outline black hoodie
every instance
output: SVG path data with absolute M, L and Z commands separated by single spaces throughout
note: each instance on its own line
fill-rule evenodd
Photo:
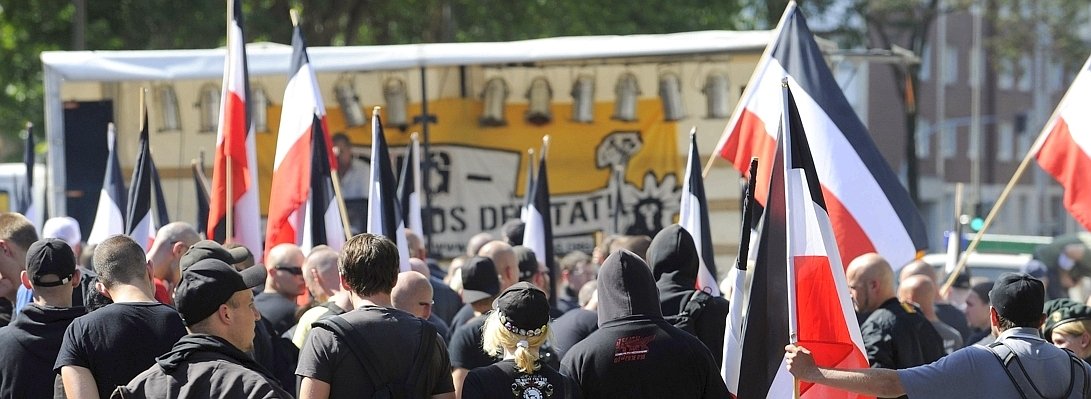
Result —
M 65 330 L 74 319 L 85 314 L 84 307 L 60 308 L 40 305 L 32 303 L 25 307 L 18 316 L 7 326 L 0 329 L 0 364 L 6 365 L 0 368 L 0 398 L 47 398 L 53 396 L 54 376 L 53 366 L 62 343 Z
M 680 313 L 683 300 L 691 296 L 695 289 L 700 261 L 692 236 L 678 224 L 667 227 L 660 231 L 651 242 L 647 255 L 659 292 L 661 309 L 664 316 L 673 316 Z M 694 325 L 695 335 L 709 348 L 717 365 L 721 364 L 723 343 L 726 320 L 729 309 L 729 302 L 722 297 L 715 297 L 702 310 Z
M 575 379 L 585 398 L 725 398 L 729 395 L 709 350 L 695 337 L 667 323 L 662 317 L 656 285 L 648 267 L 640 257 L 628 251 L 623 250 L 612 254 L 603 262 L 598 279 L 598 321 L 600 328 L 568 351 L 562 362 L 562 373 Z
M 156 359 L 156 364 L 138 375 L 127 385 L 116 389 L 110 398 L 293 398 L 290 393 L 281 388 L 274 377 L 252 358 L 222 338 L 206 334 L 189 334 L 180 339 L 171 350 Z

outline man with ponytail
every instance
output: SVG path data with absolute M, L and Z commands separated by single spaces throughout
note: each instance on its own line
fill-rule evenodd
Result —
M 561 374 L 541 361 L 541 347 L 550 337 L 549 324 L 549 305 L 544 292 L 527 282 L 521 282 L 513 285 L 500 294 L 493 303 L 492 308 L 485 321 L 483 331 L 483 351 L 504 358 L 500 362 L 470 371 L 462 387 L 461 399 L 514 397 L 519 398 L 542 398 L 567 399 L 579 397 L 573 380 Z

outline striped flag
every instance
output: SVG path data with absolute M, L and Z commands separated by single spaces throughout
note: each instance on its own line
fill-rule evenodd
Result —
M 23 215 L 37 227 L 41 225 L 39 211 L 34 200 L 33 179 L 34 175 L 35 153 L 34 154 L 35 140 L 33 134 L 33 124 L 27 121 L 26 128 L 26 137 L 24 143 L 24 150 L 25 178 L 23 187 L 17 192 L 16 201 L 16 210 Z
M 778 87 L 782 78 L 790 76 L 795 86 L 800 115 L 809 135 L 808 139 L 817 157 L 816 172 L 821 180 L 832 225 L 841 255 L 849 260 L 866 253 L 875 252 L 882 254 L 893 265 L 902 265 L 916 258 L 919 251 L 927 247 L 926 230 L 922 219 L 905 189 L 879 152 L 866 129 L 849 104 L 826 64 L 803 15 L 794 2 L 790 2 L 778 26 L 778 36 L 767 48 L 717 146 L 716 152 L 743 174 L 751 158 L 771 159 L 775 148 L 775 131 L 782 108 Z M 767 196 L 771 162 L 762 162 L 760 169 L 756 196 L 763 206 Z
M 123 210 L 126 210 L 127 190 L 121 172 L 116 149 L 117 143 L 115 127 L 113 123 L 109 123 L 107 133 L 108 154 L 105 174 L 93 225 L 87 239 L 89 245 L 100 243 L 110 236 L 125 233 L 126 228 Z
M 154 202 L 154 210 L 152 213 L 152 229 L 150 230 L 152 235 L 151 239 L 154 241 L 154 237 L 158 229 L 171 222 L 168 211 L 158 170 L 153 158 L 150 153 L 148 159 L 151 166 L 152 190 Z
M 758 242 L 751 240 L 752 232 L 755 226 L 753 220 L 754 215 L 759 212 L 757 208 L 754 193 L 755 182 L 758 159 L 752 159 L 749 168 L 749 184 L 746 186 L 742 208 L 742 220 L 739 249 L 735 267 L 731 275 L 732 290 L 727 322 L 725 326 L 725 334 L 721 370 L 721 375 L 725 382 L 730 393 L 736 396 L 738 392 L 739 374 L 741 367 L 742 342 L 744 322 L 743 313 L 746 308 L 746 295 L 745 286 L 748 263 L 754 260 L 751 256 L 757 251 L 751 251 L 753 243 Z
M 146 253 L 156 233 L 153 224 L 153 216 L 151 211 L 152 203 L 153 179 L 146 106 L 141 103 L 141 120 L 142 124 L 139 141 L 139 152 L 135 163 L 128 193 L 125 223 L 125 234 L 129 236 L 140 245 Z
M 524 193 L 524 201 L 520 211 L 520 218 L 525 224 L 527 217 L 527 212 L 533 200 L 533 191 L 535 183 L 534 178 L 535 174 L 534 169 L 535 158 L 533 149 L 528 149 L 527 154 L 527 170 L 526 183 Z
M 207 230 L 208 223 L 209 207 L 210 197 L 209 199 L 208 184 L 203 169 L 203 162 L 194 161 L 191 165 L 196 196 L 197 214 L 197 219 L 195 224 L 197 231 L 204 235 Z
M 257 164 L 255 150 L 255 135 L 248 102 L 249 89 L 242 10 L 240 0 L 233 0 L 228 5 L 227 48 L 214 162 L 207 236 L 222 243 L 229 239 L 248 248 L 255 258 L 255 262 L 261 263 L 263 257 L 257 172 Z M 228 226 L 229 213 L 232 225 Z
M 384 236 L 397 244 L 401 260 L 400 265 L 401 271 L 410 271 L 409 264 L 408 245 L 401 220 L 395 179 L 378 107 L 373 111 L 372 126 L 371 167 L 366 232 Z
M 292 42 L 293 51 L 288 82 L 285 91 L 275 156 L 265 242 L 270 249 L 281 243 L 291 243 L 299 245 L 306 251 L 315 246 L 324 244 L 339 250 L 344 242 L 344 231 L 340 213 L 332 189 L 331 171 L 336 169 L 326 125 L 325 109 L 314 70 L 309 61 L 305 40 L 300 26 L 293 27 Z
M 696 139 L 696 132 L 694 128 L 690 134 L 689 158 L 686 165 L 679 212 L 679 225 L 692 235 L 699 257 L 699 265 L 696 288 L 705 291 L 714 296 L 720 296 L 713 251 L 707 204 L 703 181 L 700 171 L 700 159 Z
M 533 196 L 526 212 L 526 217 L 523 221 L 525 225 L 522 245 L 533 251 L 538 262 L 547 266 L 550 272 L 551 281 L 557 281 L 556 271 L 553 262 L 554 254 L 550 199 L 550 192 L 548 178 L 546 158 L 546 149 L 547 141 L 540 154 L 535 185 L 531 193 Z M 551 304 L 555 303 L 556 294 L 554 285 L 550 285 L 550 298 Z
M 422 191 L 421 187 L 420 162 L 420 148 L 418 137 L 414 132 L 411 138 L 411 142 L 407 149 L 405 160 L 399 181 L 398 192 L 403 223 L 403 227 L 409 229 L 419 236 L 424 236 L 421 214 L 420 194 Z
M 1091 168 L 1091 114 L 1085 112 L 1091 102 L 1091 57 L 1083 66 L 1051 118 L 1046 124 L 1032 151 L 1040 167 L 1056 179 L 1064 188 L 1063 203 L 1071 215 L 1087 229 L 1091 229 L 1091 174 L 1087 173 Z
M 345 232 L 335 194 L 331 174 L 332 167 L 330 154 L 331 148 L 328 136 L 318 115 L 312 115 L 311 143 L 310 147 L 312 152 L 311 158 L 309 182 L 309 194 L 305 208 L 303 235 L 300 245 L 306 252 L 319 245 L 326 245 L 336 250 L 340 250 L 345 242 Z
M 780 137 L 772 166 L 762 230 L 748 303 L 748 315 L 743 330 L 737 386 L 737 398 L 777 398 L 792 397 L 794 380 L 785 367 L 784 348 L 790 342 L 810 349 L 818 366 L 839 368 L 868 368 L 858 323 L 851 301 L 843 266 L 837 247 L 820 180 L 804 129 L 805 124 L 786 85 L 782 90 L 785 109 Z M 861 396 L 810 383 L 801 383 L 799 398 L 857 398 Z

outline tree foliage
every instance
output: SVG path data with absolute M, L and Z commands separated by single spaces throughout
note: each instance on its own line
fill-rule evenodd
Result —
M 503 41 L 555 36 L 681 32 L 695 30 L 748 28 L 754 25 L 740 15 L 740 0 L 703 1 L 699 0 L 536 0 L 520 1 L 498 0 L 402 0 L 398 1 L 244 0 L 244 14 L 248 41 L 290 42 L 289 9 L 300 9 L 304 28 L 310 45 L 325 46 L 464 41 Z M 67 1 L 5 0 L 0 3 L 0 101 L 0 160 L 13 161 L 19 157 L 18 134 L 27 120 L 41 126 L 43 111 L 42 67 L 39 56 L 42 51 L 84 48 L 91 50 L 120 50 L 210 48 L 224 45 L 226 0 L 115 0 L 109 1 L 77 0 Z M 77 19 L 77 3 L 86 5 L 86 20 Z M 84 41 L 75 40 L 76 26 L 84 26 Z

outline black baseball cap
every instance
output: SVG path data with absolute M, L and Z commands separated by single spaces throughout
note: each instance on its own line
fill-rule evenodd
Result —
M 493 309 L 497 311 L 502 325 L 509 331 L 516 334 L 526 336 L 537 336 L 545 333 L 545 327 L 549 321 L 550 306 L 544 292 L 528 282 L 519 282 L 505 290 L 493 301 Z
M 469 304 L 495 296 L 500 292 L 500 283 L 494 262 L 490 258 L 478 256 L 475 256 L 465 263 L 461 269 L 463 285 L 463 292 L 462 294 L 463 302 Z
M 1024 273 L 1005 273 L 998 280 L 989 293 L 990 305 L 996 310 L 998 314 L 1006 319 L 1016 323 L 1029 323 L 1038 321 L 1042 318 L 1045 299 L 1045 290 L 1042 282 Z
M 203 259 L 216 259 L 231 265 L 245 261 L 251 257 L 250 251 L 244 247 L 240 247 L 229 249 L 225 248 L 217 242 L 210 240 L 202 240 L 191 246 L 183 255 L 179 262 L 179 266 L 183 270 Z
M 529 281 L 538 271 L 538 262 L 535 253 L 531 249 L 521 245 L 513 246 L 513 250 L 517 258 L 518 263 L 519 277 L 519 281 Z
M 264 283 L 266 275 L 265 268 L 252 267 L 240 272 L 236 271 L 232 266 L 221 260 L 210 258 L 198 261 L 182 271 L 182 275 L 173 295 L 177 309 L 186 325 L 190 326 L 205 319 L 217 311 L 218 307 L 227 302 L 234 293 L 252 288 Z
M 28 248 L 26 259 L 26 272 L 35 287 L 55 287 L 69 283 L 76 270 L 76 262 L 74 253 L 69 245 L 65 241 L 55 238 L 46 238 L 35 242 Z M 41 278 L 48 275 L 54 275 L 58 277 L 57 281 L 43 282 Z

